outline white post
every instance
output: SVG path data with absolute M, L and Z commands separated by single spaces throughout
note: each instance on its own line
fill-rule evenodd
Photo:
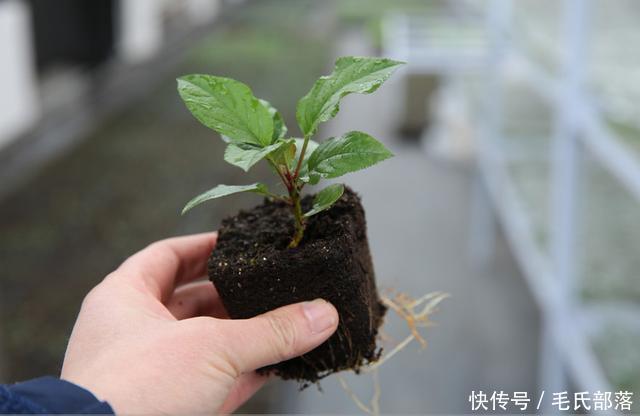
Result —
M 490 38 L 489 63 L 486 74 L 487 82 L 483 105 L 485 120 L 483 124 L 481 133 L 486 139 L 483 144 L 494 148 L 502 141 L 503 115 L 503 81 L 502 70 L 508 50 L 508 40 L 512 10 L 511 0 L 492 0 L 490 4 L 486 18 L 486 25 Z M 494 255 L 498 223 L 494 213 L 494 209 L 486 186 L 477 169 L 478 178 L 474 181 L 472 199 L 471 225 L 469 245 L 471 259 L 479 266 L 486 266 Z M 489 154 L 495 154 L 492 150 Z
M 498 146 L 502 140 L 504 100 L 504 76 L 503 72 L 505 60 L 508 54 L 510 33 L 511 29 L 510 24 L 512 17 L 512 0 L 493 0 L 490 4 L 489 12 L 487 16 L 487 29 L 490 34 L 490 45 L 489 63 L 487 77 L 487 92 L 485 98 L 486 117 L 487 135 L 487 141 L 493 146 Z
M 221 4 L 220 5 L 220 0 L 188 0 L 186 6 L 189 17 L 192 22 L 197 25 L 201 25 L 209 23 L 216 17 L 219 12 Z
M 551 151 L 551 187 L 550 226 L 552 270 L 560 293 L 561 302 L 553 312 L 547 315 L 543 332 L 550 338 L 551 329 L 554 325 L 561 330 L 564 326 L 576 324 L 574 313 L 576 289 L 576 220 L 580 181 L 579 176 L 580 153 L 579 140 L 579 116 L 583 98 L 584 73 L 586 46 L 587 2 L 583 0 L 565 0 L 563 3 L 564 37 L 563 47 L 562 80 L 560 87 L 554 138 Z M 557 344 L 552 339 L 545 339 L 543 350 L 542 377 L 545 388 L 563 392 L 567 387 L 566 369 Z
M 24 132 L 36 122 L 40 113 L 38 98 L 34 55 L 29 12 L 28 6 L 21 0 L 6 0 L 0 2 L 0 78 L 2 82 L 2 92 L 0 96 L 0 149 Z
M 139 62 L 150 58 L 160 49 L 163 38 L 163 18 L 162 14 L 164 6 L 164 2 L 159 0 L 121 0 L 119 4 L 120 8 L 119 13 L 120 17 L 119 26 L 118 46 L 119 54 L 123 60 L 130 62 Z

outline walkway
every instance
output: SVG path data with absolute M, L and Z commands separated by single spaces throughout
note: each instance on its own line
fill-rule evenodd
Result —
M 380 369 L 382 394 L 380 411 L 392 413 L 470 413 L 467 396 L 474 390 L 535 391 L 538 318 L 535 306 L 504 243 L 500 240 L 493 264 L 483 270 L 471 263 L 467 251 L 468 247 L 472 169 L 468 166 L 454 165 L 431 159 L 420 149 L 402 142 L 394 132 L 393 110 L 398 89 L 386 84 L 372 96 L 352 96 L 345 99 L 339 115 L 323 132 L 325 138 L 356 129 L 366 131 L 384 142 L 397 156 L 366 171 L 347 176 L 345 182 L 361 194 L 367 213 L 369 236 L 379 285 L 384 288 L 394 288 L 416 296 L 432 291 L 445 291 L 451 294 L 434 318 L 438 325 L 427 332 L 429 347 L 421 352 L 416 342 Z M 304 413 L 339 413 L 359 411 L 346 395 L 334 376 L 322 382 L 323 394 L 312 387 L 298 394 L 294 383 L 275 383 L 261 399 L 269 402 L 270 411 Z M 338 55 L 370 54 L 360 36 L 350 35 L 341 43 Z M 349 383 L 366 401 L 372 392 L 369 376 L 348 376 Z M 406 330 L 401 321 L 393 320 L 385 332 L 402 340 Z

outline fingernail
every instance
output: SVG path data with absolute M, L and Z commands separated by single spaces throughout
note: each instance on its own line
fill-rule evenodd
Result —
M 305 302 L 303 305 L 303 309 L 313 334 L 321 333 L 334 326 L 336 322 L 336 318 L 334 308 L 327 302 L 321 299 L 317 299 L 310 302 Z

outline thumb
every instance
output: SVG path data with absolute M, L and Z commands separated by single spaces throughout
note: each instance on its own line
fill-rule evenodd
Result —
M 313 301 L 289 305 L 246 320 L 223 320 L 218 322 L 222 324 L 222 332 L 229 334 L 230 346 L 230 359 L 235 361 L 231 364 L 241 372 L 253 371 L 259 368 L 299 356 L 317 347 L 331 336 L 337 328 L 339 318 L 336 309 L 329 303 L 321 299 L 317 299 Z

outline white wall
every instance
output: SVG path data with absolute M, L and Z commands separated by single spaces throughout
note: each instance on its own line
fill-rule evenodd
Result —
M 162 17 L 165 4 L 164 1 L 154 0 L 120 0 L 120 23 L 118 41 L 118 51 L 121 58 L 126 61 L 131 62 L 138 62 L 143 61 L 153 56 L 161 48 L 163 37 L 163 24 Z
M 0 149 L 34 124 L 38 117 L 40 112 L 38 103 L 33 44 L 31 34 L 30 16 L 28 6 L 21 0 L 6 0 L 0 2 L 0 79 L 2 83 L 0 94 Z
M 186 7 L 187 7 L 187 11 L 192 22 L 197 25 L 209 23 L 216 17 L 220 9 L 220 0 L 187 0 Z
M 134 63 L 143 61 L 153 56 L 161 49 L 164 39 L 164 12 L 178 11 L 186 16 L 192 25 L 201 25 L 209 23 L 218 15 L 222 6 L 222 0 L 120 0 L 118 39 L 118 53 L 120 58 L 125 61 Z

